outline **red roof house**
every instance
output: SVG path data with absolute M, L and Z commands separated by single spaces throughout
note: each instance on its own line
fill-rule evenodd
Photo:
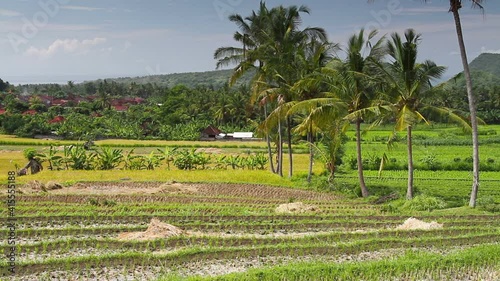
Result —
M 117 105 L 113 106 L 115 110 L 120 112 L 124 112 L 128 110 L 128 106 L 120 105 Z
M 201 139 L 214 139 L 223 132 L 219 130 L 219 129 L 211 125 L 208 126 L 208 127 L 201 132 Z
M 37 111 L 35 110 L 28 110 L 24 112 L 23 111 L 22 115 L 33 115 L 37 114 Z
M 65 121 L 65 118 L 62 116 L 57 116 L 48 122 L 51 124 L 60 123 L 61 123 Z

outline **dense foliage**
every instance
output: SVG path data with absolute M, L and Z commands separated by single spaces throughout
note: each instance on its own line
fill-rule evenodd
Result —
M 66 85 L 46 85 L 18 87 L 17 91 L 32 90 L 31 95 L 27 96 L 16 93 L 10 94 L 2 94 L 1 101 L 5 112 L 0 117 L 1 126 L 3 133 L 27 137 L 54 134 L 66 139 L 87 139 L 110 138 L 139 139 L 197 140 L 200 136 L 200 131 L 211 124 L 218 126 L 224 131 L 228 132 L 252 130 L 252 123 L 257 120 L 254 107 L 249 106 L 248 88 L 243 86 L 230 88 L 226 86 L 218 89 L 198 87 L 191 88 L 181 85 L 170 88 L 150 84 L 142 85 L 127 85 L 114 82 L 101 81 L 97 83 L 85 83 L 77 87 L 70 83 Z
M 473 69 L 471 73 L 473 81 L 473 90 L 476 100 L 478 112 L 478 116 L 484 120 L 487 124 L 500 124 L 500 76 L 497 74 L 483 70 L 477 70 Z M 433 97 L 433 103 L 452 108 L 459 109 L 463 111 L 468 111 L 468 103 L 466 95 L 466 87 L 465 79 L 461 73 L 458 76 L 450 80 L 444 84 L 440 94 Z

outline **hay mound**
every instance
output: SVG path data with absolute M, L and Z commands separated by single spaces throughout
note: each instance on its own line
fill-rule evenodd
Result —
M 35 180 L 33 181 L 31 181 L 26 184 L 26 188 L 30 189 L 36 192 L 41 192 L 39 191 L 47 192 L 46 186 L 42 182 Z
M 443 228 L 443 224 L 440 224 L 434 221 L 430 222 L 432 223 L 427 223 L 423 221 L 413 218 L 409 218 L 401 225 L 395 228 L 398 230 L 415 230 L 420 229 L 425 230 L 438 229 Z
M 147 230 L 143 232 L 132 232 L 119 234 L 118 240 L 138 240 L 142 241 L 147 240 L 152 240 L 160 238 L 165 238 L 178 236 L 183 235 L 184 231 L 172 225 L 168 224 L 162 222 L 156 218 L 153 218 L 148 226 Z
M 178 183 L 174 181 L 172 182 L 168 182 L 161 185 L 160 185 L 159 189 L 160 189 L 162 193 L 185 194 L 194 194 L 198 193 L 198 189 L 192 186 L 188 186 L 181 183 Z
M 275 209 L 275 212 L 281 214 L 287 214 L 306 213 L 317 213 L 322 211 L 316 206 L 312 205 L 307 205 L 301 202 L 296 202 L 294 203 L 282 204 Z
M 45 186 L 47 190 L 52 190 L 63 189 L 63 186 L 60 184 L 54 181 L 49 181 Z

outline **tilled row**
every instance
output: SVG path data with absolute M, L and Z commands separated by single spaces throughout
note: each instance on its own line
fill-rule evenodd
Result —
M 84 224 L 93 225 L 97 223 L 118 225 L 123 224 L 137 224 L 149 222 L 153 217 L 166 222 L 175 223 L 214 222 L 247 222 L 275 223 L 280 222 L 319 221 L 347 222 L 368 221 L 381 221 L 402 222 L 407 219 L 407 216 L 357 215 L 328 215 L 320 214 L 312 215 L 308 214 L 298 215 L 202 215 L 165 215 L 149 214 L 147 215 L 115 215 L 111 216 L 93 215 L 88 215 L 84 216 L 78 215 L 50 216 L 17 216 L 16 221 L 23 229 L 26 226 L 41 227 L 54 224 L 58 225 L 69 224 Z M 492 223 L 500 221 L 500 215 L 470 215 L 466 216 L 436 216 L 414 217 L 423 220 L 439 220 L 439 222 L 477 222 Z M 8 218 L 4 217 L 0 217 L 0 223 L 6 223 Z
M 465 236 L 441 238 L 417 239 L 386 239 L 362 241 L 351 243 L 331 245 L 323 244 L 289 244 L 258 247 L 214 248 L 195 248 L 164 254 L 159 254 L 132 252 L 94 256 L 89 256 L 55 259 L 49 259 L 43 262 L 30 262 L 17 264 L 18 275 L 35 274 L 48 271 L 83 269 L 91 267 L 113 267 L 125 265 L 132 268 L 136 266 L 176 266 L 191 262 L 226 259 L 234 259 L 242 257 L 280 256 L 295 257 L 307 255 L 339 255 L 344 254 L 353 255 L 369 251 L 384 249 L 422 247 L 445 247 L 468 245 L 475 245 L 498 242 L 498 234 L 485 234 L 476 236 Z
M 198 236 L 189 234 L 182 236 L 163 239 L 158 239 L 147 241 L 126 241 L 116 240 L 116 234 L 105 237 L 98 238 L 94 237 L 83 237 L 60 239 L 53 241 L 39 242 L 27 244 L 22 244 L 16 249 L 19 256 L 31 253 L 44 253 L 49 254 L 54 251 L 61 253 L 72 253 L 91 248 L 97 248 L 103 251 L 122 250 L 132 250 L 141 252 L 148 251 L 152 252 L 168 249 L 177 249 L 187 247 L 231 247 L 254 246 L 274 245 L 288 243 L 304 244 L 313 243 L 326 243 L 330 244 L 362 240 L 394 238 L 406 239 L 448 237 L 467 235 L 471 236 L 475 235 L 496 234 L 495 230 L 476 228 L 458 228 L 454 229 L 417 230 L 407 231 L 352 232 L 344 232 L 324 233 L 316 234 L 312 233 L 302 236 L 292 234 L 288 235 L 266 236 L 216 236 L 216 233 L 211 236 Z M 9 245 L 4 245 L 0 248 L 6 255 L 9 250 Z
M 212 232 L 239 233 L 246 233 L 263 234 L 281 232 L 281 233 L 294 232 L 342 231 L 353 231 L 376 230 L 393 229 L 400 225 L 400 222 L 379 221 L 349 222 L 313 221 L 300 221 L 295 223 L 283 222 L 270 224 L 266 223 L 254 223 L 252 224 L 240 222 L 194 223 L 185 223 L 177 226 L 186 231 Z M 52 226 L 47 228 L 27 229 L 18 232 L 18 237 L 24 237 L 37 236 L 41 237 L 57 233 L 63 235 L 73 233 L 85 233 L 84 226 L 80 225 L 60 225 L 57 227 Z M 446 223 L 446 228 L 455 227 L 496 227 L 500 226 L 500 221 L 482 222 L 466 221 L 468 222 L 452 222 Z M 91 232 L 100 231 L 105 234 L 109 231 L 117 231 L 116 227 L 110 229 L 108 224 L 94 224 L 92 228 L 102 228 Z M 147 227 L 145 222 L 141 227 L 130 223 L 119 227 L 123 231 L 130 229 L 134 229 L 145 230 Z M 5 233 L 9 230 L 5 229 L 1 232 Z M 67 230 L 66 227 L 72 227 Z

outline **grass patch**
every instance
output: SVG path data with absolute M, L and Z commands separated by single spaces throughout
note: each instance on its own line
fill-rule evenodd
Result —
M 44 182 L 51 181 L 56 181 L 61 183 L 92 182 L 114 182 L 121 181 L 144 182 L 150 181 L 165 182 L 169 181 L 186 182 L 202 182 L 211 183 L 215 182 L 224 183 L 247 183 L 266 184 L 280 186 L 293 186 L 292 182 L 286 178 L 282 178 L 267 171 L 245 170 L 199 170 L 189 171 L 173 170 L 169 171 L 163 170 L 145 171 L 128 171 L 124 170 L 102 171 L 43 171 L 36 175 L 30 175 L 16 178 L 17 183 L 21 184 L 36 180 Z M 0 177 L 0 182 L 5 183 L 7 182 L 6 174 Z

